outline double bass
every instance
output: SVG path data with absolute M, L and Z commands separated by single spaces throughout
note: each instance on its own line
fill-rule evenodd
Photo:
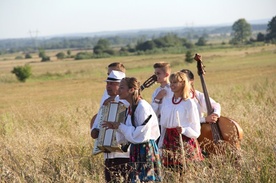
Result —
M 239 124 L 234 120 L 228 117 L 220 116 L 216 122 L 217 123 L 205 123 L 201 124 L 201 134 L 198 139 L 201 149 L 210 154 L 219 154 L 224 153 L 226 146 L 237 150 L 241 148 L 240 143 L 243 137 L 243 131 Z M 198 74 L 200 78 L 205 99 L 207 110 L 207 114 L 209 115 L 213 113 L 213 110 L 208 93 L 206 84 L 204 78 L 205 71 L 204 70 L 204 66 L 201 59 L 201 56 L 196 53 L 194 58 L 197 62 Z

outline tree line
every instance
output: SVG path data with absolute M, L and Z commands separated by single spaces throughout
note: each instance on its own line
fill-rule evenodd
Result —
M 159 37 L 161 37 L 169 33 L 173 33 L 179 37 L 184 38 L 190 41 L 195 42 L 200 38 L 202 41 L 202 37 L 206 39 L 209 37 L 207 36 L 213 34 L 218 34 L 221 36 L 227 37 L 228 34 L 232 32 L 233 34 L 233 26 L 223 26 L 221 27 L 201 27 L 179 28 L 164 30 L 149 30 L 139 31 L 134 33 L 128 32 L 118 33 L 113 36 L 104 35 L 100 36 L 88 37 L 59 37 L 48 39 L 44 38 L 20 39 L 12 39 L 0 40 L 0 54 L 7 53 L 5 52 L 12 53 L 20 51 L 28 52 L 37 51 L 38 48 L 47 49 L 76 49 L 74 48 L 83 49 L 92 49 L 97 43 L 101 39 L 107 39 L 110 44 L 114 46 L 123 45 L 131 45 L 135 44 L 139 41 L 140 42 L 145 41 Z M 267 29 L 267 25 L 263 24 L 264 25 L 250 25 L 253 32 L 259 31 L 263 31 Z M 260 33 L 257 39 L 270 39 L 270 37 L 265 37 L 264 33 Z
M 195 46 L 205 46 L 207 42 L 208 35 L 203 36 L 199 37 L 196 43 L 194 44 L 186 38 L 180 37 L 172 32 L 167 34 L 159 37 L 146 40 L 141 39 L 134 45 L 127 44 L 126 46 L 121 46 L 119 50 L 115 50 L 112 46 L 109 39 L 104 38 L 100 38 L 90 52 L 84 51 L 85 52 L 80 52 L 75 55 L 71 55 L 71 50 L 67 50 L 67 54 L 60 52 L 56 54 L 57 59 L 72 58 L 76 60 L 86 59 L 107 57 L 115 55 L 127 55 L 131 53 L 137 54 L 141 54 L 149 52 L 156 50 L 163 50 L 169 48 L 181 47 L 186 49 L 186 55 L 184 61 L 187 62 L 191 62 L 193 61 L 191 49 Z M 235 22 L 232 26 L 233 33 L 232 34 L 232 39 L 228 42 L 233 45 L 239 45 L 250 44 L 253 42 L 265 42 L 269 43 L 276 44 L 276 16 L 268 22 L 267 29 L 267 34 L 258 33 L 256 40 L 251 37 L 252 33 L 252 28 L 250 24 L 244 19 L 240 19 Z M 31 76 L 31 69 L 29 65 L 19 66 L 14 68 L 11 72 L 16 75 L 19 81 L 25 82 L 27 78 Z M 50 57 L 46 55 L 45 50 L 40 48 L 39 51 L 39 56 L 42 60 L 40 61 L 50 61 Z M 26 52 L 25 59 L 31 58 L 31 54 Z
M 108 57 L 110 56 L 117 55 L 141 54 L 158 52 L 158 50 L 165 51 L 171 48 L 191 49 L 196 46 L 204 46 L 208 44 L 209 34 L 202 32 L 200 34 L 196 34 L 192 36 L 188 34 L 185 36 L 180 36 L 179 32 L 173 33 L 175 32 L 160 33 L 159 36 L 154 36 L 150 37 L 145 35 L 141 35 L 136 37 L 127 36 L 127 34 L 121 37 L 117 36 L 105 37 L 98 37 L 74 38 L 70 39 L 62 38 L 57 38 L 46 41 L 41 41 L 39 48 L 38 45 L 37 40 L 29 40 L 24 43 L 20 44 L 14 40 L 3 40 L 4 44 L 0 44 L 0 54 L 7 52 L 11 53 L 21 51 L 25 53 L 25 58 L 31 58 L 31 54 L 39 51 L 39 56 L 43 59 L 40 61 L 49 61 L 50 59 L 45 54 L 44 50 L 51 49 L 76 49 L 91 50 L 91 52 L 83 51 L 80 52 L 75 55 L 67 54 L 61 52 L 56 55 L 58 59 L 70 58 L 74 58 L 77 60 L 84 59 Z M 276 43 L 275 33 L 276 31 L 276 16 L 270 20 L 266 26 L 266 33 L 259 32 L 255 38 L 252 38 L 252 32 L 261 28 L 259 25 L 254 28 L 244 19 L 237 20 L 232 26 L 231 38 L 228 44 L 239 45 L 250 44 L 256 42 Z M 12 46 L 17 45 L 17 48 Z M 226 44 L 224 41 L 222 44 Z

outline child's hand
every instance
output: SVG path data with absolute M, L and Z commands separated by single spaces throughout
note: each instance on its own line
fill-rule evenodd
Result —
M 178 126 L 179 127 L 176 127 L 178 133 L 181 134 L 182 134 L 182 127 Z
M 115 122 L 103 121 L 102 127 L 108 129 L 118 129 L 118 128 L 120 124 L 120 122 Z
M 216 122 L 218 119 L 218 115 L 214 113 L 211 114 L 205 118 L 205 121 L 209 123 L 216 123 Z

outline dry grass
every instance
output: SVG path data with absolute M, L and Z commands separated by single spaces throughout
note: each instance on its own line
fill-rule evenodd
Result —
M 122 57 L 105 59 L 75 61 L 71 60 L 57 61 L 42 63 L 35 59 L 31 60 L 13 60 L 14 56 L 5 55 L 0 58 L 0 118 L 0 146 L 1 150 L 0 169 L 0 182 L 103 182 L 104 178 L 103 169 L 103 155 L 92 156 L 93 141 L 89 135 L 89 122 L 92 115 L 97 112 L 101 96 L 105 86 L 104 80 L 106 76 L 106 67 L 109 63 L 117 61 L 124 63 L 127 68 L 127 75 L 136 77 L 143 81 L 147 79 L 153 72 L 152 64 L 161 61 L 171 62 L 173 72 L 185 68 L 191 69 L 196 77 L 196 88 L 201 89 L 199 79 L 196 75 L 196 64 L 183 64 L 184 55 L 166 55 Z M 244 138 L 242 142 L 242 160 L 239 167 L 234 166 L 230 155 L 220 156 L 215 156 L 205 160 L 202 164 L 191 164 L 183 177 L 185 182 L 276 182 L 276 135 L 275 120 L 276 62 L 275 56 L 276 46 L 266 46 L 243 49 L 214 50 L 207 52 L 202 52 L 206 73 L 205 78 L 210 96 L 222 104 L 222 115 L 232 118 L 239 122 L 244 131 Z M 33 77 L 25 83 L 19 83 L 10 72 L 14 66 L 25 64 L 27 61 L 33 68 Z M 175 182 L 176 173 L 164 170 L 164 182 Z M 144 98 L 149 101 L 153 91 L 157 85 L 143 91 Z

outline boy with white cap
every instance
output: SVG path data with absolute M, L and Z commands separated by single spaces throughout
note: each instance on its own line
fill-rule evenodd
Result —
M 124 73 L 126 72 L 125 66 L 122 63 L 118 62 L 114 62 L 110 64 L 109 63 L 107 70 L 107 75 L 109 75 L 113 70 L 120 71 Z M 100 106 L 102 106 L 102 103 L 103 105 L 105 101 L 105 104 L 110 101 L 114 100 L 114 97 L 110 97 L 107 92 L 105 88 L 105 90 L 103 94 L 101 99 Z M 97 114 L 95 114 L 92 118 L 90 122 L 90 129 L 91 129 L 96 118 Z M 92 138 L 92 133 L 91 136 Z
M 110 152 L 108 153 L 104 153 L 105 165 L 105 178 L 106 182 L 115 181 L 118 179 L 120 180 L 120 176 L 121 176 L 127 181 L 126 176 L 127 178 L 128 167 L 127 163 L 129 162 L 129 152 Z M 119 101 L 118 93 L 120 81 L 125 77 L 125 73 L 118 71 L 112 70 L 114 71 L 111 71 L 106 81 L 106 89 L 108 96 L 113 97 L 115 101 Z M 91 135 L 94 139 L 98 138 L 99 132 L 99 127 L 100 115 L 97 115 L 92 128 L 91 129 Z

